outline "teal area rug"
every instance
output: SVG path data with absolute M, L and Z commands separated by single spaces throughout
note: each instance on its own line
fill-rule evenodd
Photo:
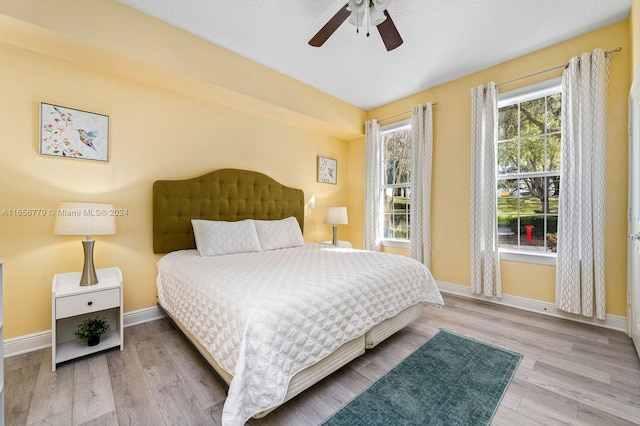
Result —
M 510 352 L 455 334 L 442 330 L 421 347 L 324 422 L 325 426 L 386 425 L 489 425 L 522 357 L 518 354 Z

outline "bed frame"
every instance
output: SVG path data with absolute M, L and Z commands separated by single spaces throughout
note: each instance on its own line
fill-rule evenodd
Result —
M 276 220 L 294 216 L 303 230 L 304 218 L 304 195 L 302 190 L 287 187 L 259 172 L 235 169 L 221 169 L 196 178 L 172 181 L 166 180 L 156 181 L 153 185 L 153 253 L 166 253 L 177 250 L 196 248 L 190 219 L 235 221 L 247 219 Z M 421 316 L 424 305 L 418 304 L 404 310 L 394 317 L 387 319 L 375 326 L 364 335 L 351 340 L 317 363 L 299 372 L 292 377 L 283 403 L 287 401 L 351 361 Z M 228 385 L 233 377 L 218 364 L 208 352 L 180 322 L 163 310 Z M 278 407 L 273 407 L 254 416 L 259 419 Z

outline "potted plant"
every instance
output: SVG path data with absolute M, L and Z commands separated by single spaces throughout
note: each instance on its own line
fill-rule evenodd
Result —
M 100 343 L 100 335 L 107 333 L 110 329 L 110 325 L 104 317 L 100 318 L 96 317 L 95 319 L 88 318 L 78 325 L 78 327 L 75 333 L 75 337 L 83 342 L 87 342 L 88 346 L 94 346 Z

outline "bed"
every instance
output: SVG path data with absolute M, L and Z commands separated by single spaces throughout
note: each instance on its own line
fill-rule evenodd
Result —
M 221 420 L 228 425 L 244 424 L 249 418 L 263 416 L 376 345 L 420 316 L 425 303 L 442 305 L 443 301 L 431 275 L 425 266 L 407 257 L 306 242 L 301 238 L 304 222 L 304 195 L 301 190 L 287 187 L 261 173 L 235 169 L 221 169 L 196 178 L 176 181 L 155 181 L 153 188 L 153 252 L 166 254 L 158 261 L 158 304 L 229 386 Z

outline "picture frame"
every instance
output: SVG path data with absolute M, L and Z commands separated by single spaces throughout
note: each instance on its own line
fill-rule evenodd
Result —
M 337 160 L 321 156 L 317 156 L 318 164 L 317 168 L 318 178 L 318 182 L 332 184 L 337 184 Z
M 109 116 L 105 115 L 49 103 L 40 102 L 40 155 L 91 160 L 109 162 Z

